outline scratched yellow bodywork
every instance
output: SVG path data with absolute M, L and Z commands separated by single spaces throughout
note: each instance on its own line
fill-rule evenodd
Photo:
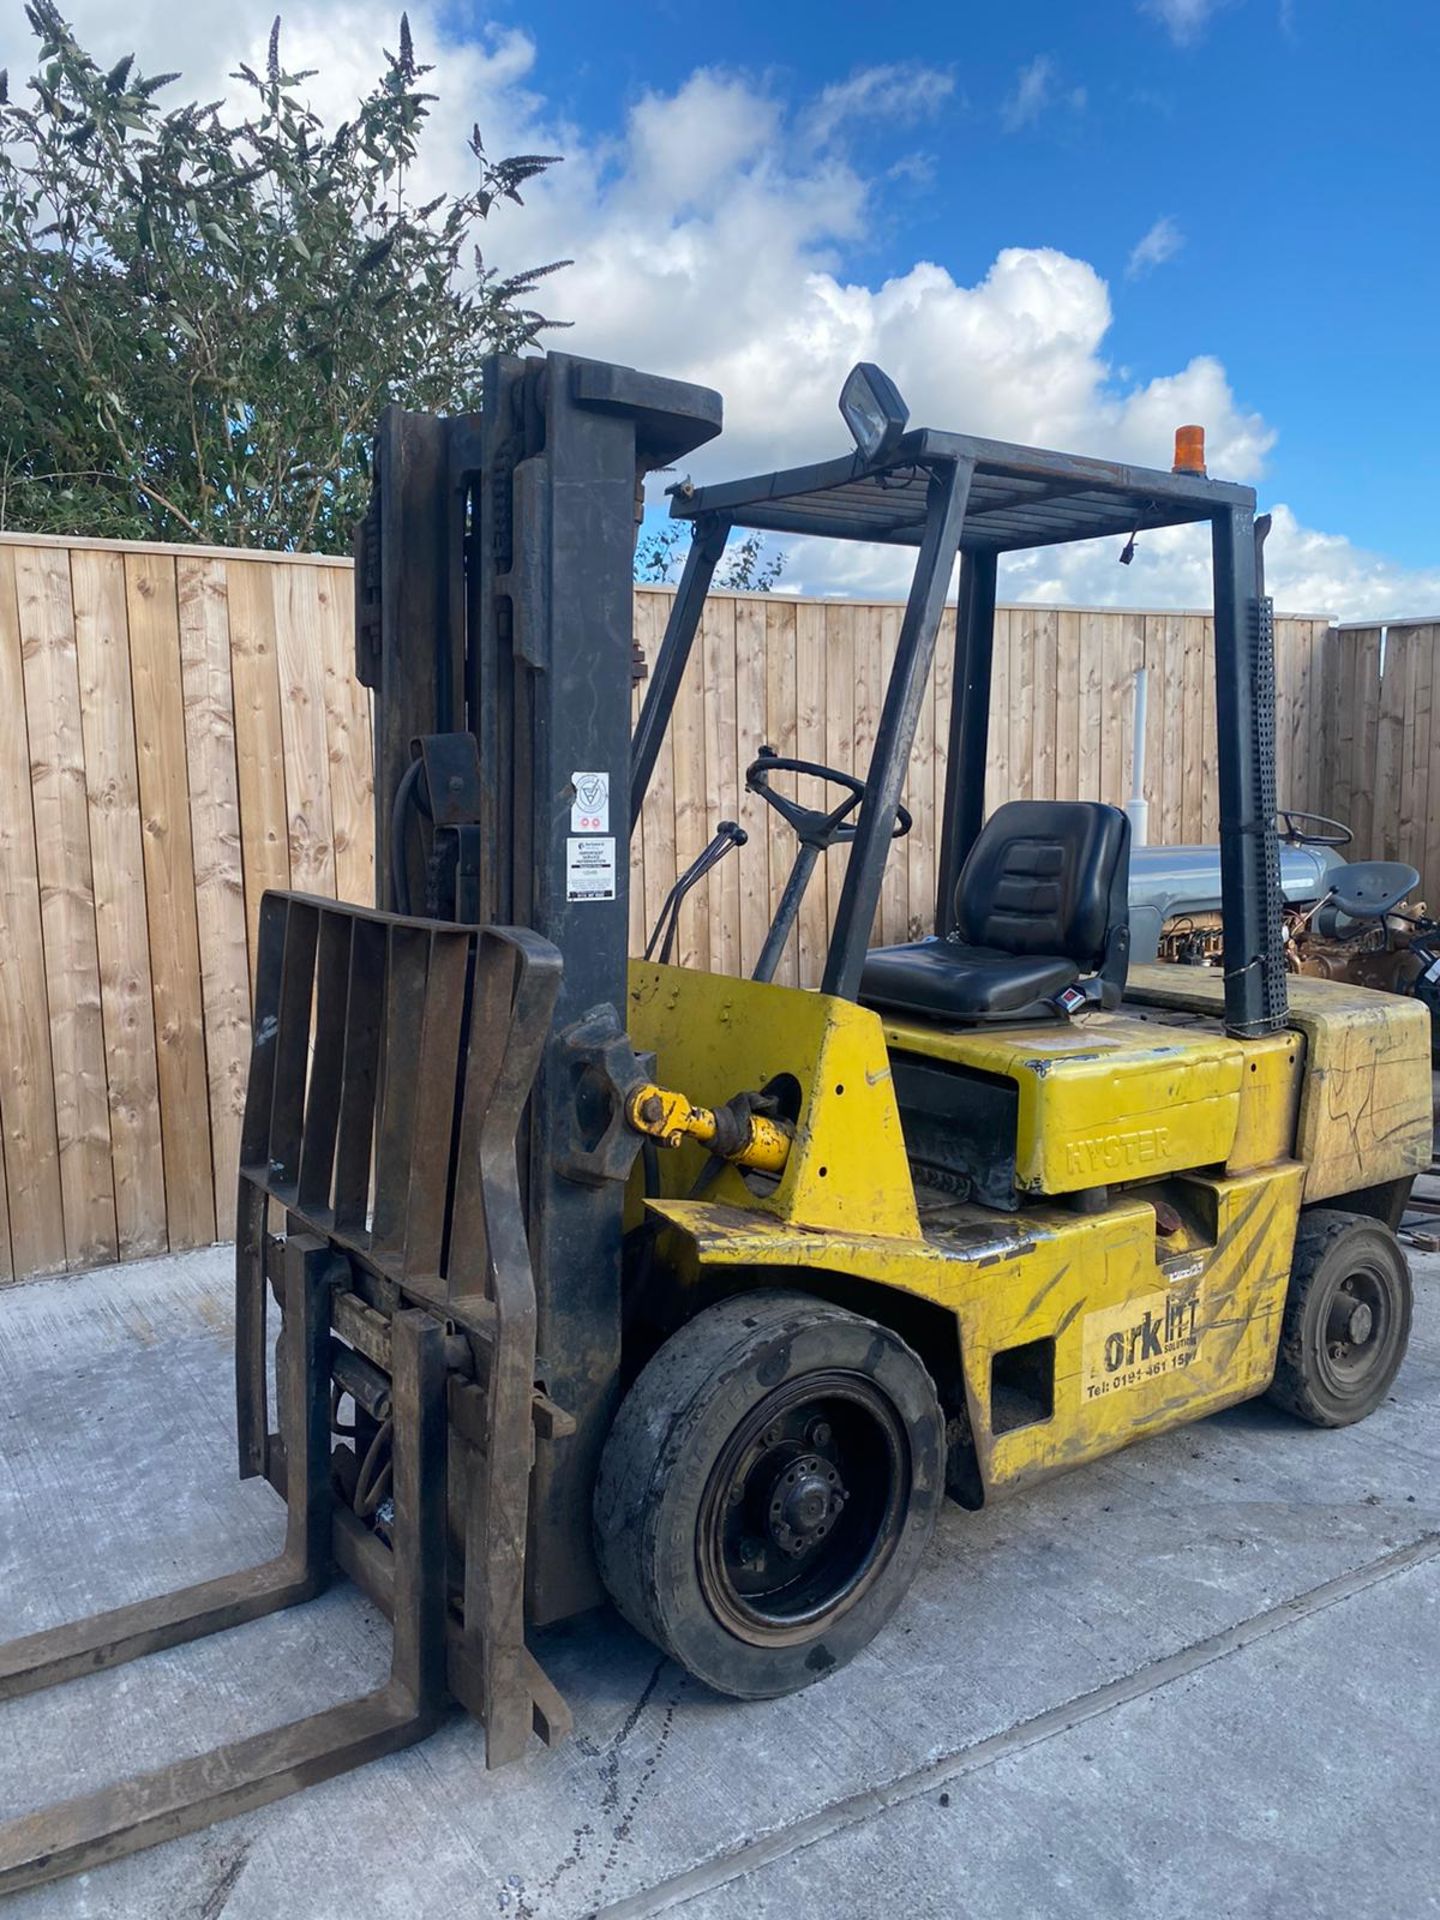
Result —
M 1433 1122 L 1430 1071 L 1430 1019 L 1427 1009 L 1414 999 L 1306 976 L 1287 978 L 1290 1024 L 1306 1041 L 1294 1151 L 1306 1167 L 1303 1201 L 1310 1203 L 1413 1175 L 1430 1164 Z M 1216 969 L 1155 965 L 1131 969 L 1126 998 L 1140 1005 L 1221 1016 L 1224 984 Z
M 1151 1013 L 1087 1014 L 1065 1029 L 939 1028 L 892 1020 L 817 993 L 632 962 L 628 1027 L 637 1047 L 655 1050 L 660 1080 L 713 1107 L 743 1089 L 775 1087 L 795 1136 L 778 1179 L 725 1167 L 691 1196 L 706 1157 L 692 1145 L 660 1156 L 660 1191 L 646 1202 L 632 1189 L 632 1220 L 644 1205 L 671 1230 L 662 1240 L 678 1286 L 720 1269 L 739 1286 L 843 1275 L 916 1296 L 953 1315 L 968 1415 L 986 1494 L 1019 1486 L 1262 1392 L 1271 1380 L 1302 1192 L 1329 1197 L 1346 1171 L 1336 1129 L 1363 1125 L 1362 1077 L 1395 1127 L 1378 1138 L 1389 1159 L 1350 1165 L 1349 1189 L 1376 1182 L 1394 1158 L 1412 1172 L 1415 1090 L 1429 1091 L 1428 1064 L 1417 1074 L 1405 1003 L 1345 987 L 1345 1001 L 1320 1004 L 1300 981 L 1295 1030 L 1253 1041 L 1232 1040 L 1210 1021 L 1166 1022 L 1196 985 L 1138 969 Z M 912 1180 L 891 1073 L 892 1049 L 1010 1078 L 1019 1089 L 1016 1171 L 1027 1198 L 1016 1214 L 958 1201 Z M 1037 1356 L 1048 1402 L 1026 1388 L 1025 1356 Z M 1097 1211 L 1082 1211 L 1066 1195 L 1103 1187 Z
M 1177 1251 L 1156 1236 L 1154 1208 L 1138 1193 L 1123 1195 L 1100 1215 L 1041 1206 L 1010 1217 L 968 1204 L 944 1208 L 918 1242 L 898 1242 L 877 1236 L 804 1232 L 750 1209 L 679 1200 L 657 1209 L 687 1235 L 700 1268 L 749 1269 L 758 1284 L 780 1271 L 838 1273 L 910 1291 L 956 1314 L 969 1418 L 987 1494 L 1019 1486 L 1259 1394 L 1271 1379 L 1292 1252 L 1302 1168 L 1289 1161 L 1237 1178 L 1198 1181 L 1199 1196 L 1213 1208 L 1215 1235 L 1209 1245 Z M 1086 1321 L 1134 1306 L 1136 1327 L 1156 1295 L 1194 1309 L 1194 1343 L 1135 1364 L 1085 1376 Z M 992 1367 L 996 1354 L 1040 1340 L 1054 1340 L 1054 1400 L 1050 1416 L 997 1434 L 992 1419 Z
M 1292 1029 L 1244 1042 L 1245 1070 L 1237 1131 L 1225 1166 L 1233 1174 L 1263 1166 L 1294 1152 L 1306 1043 L 1303 1036 Z

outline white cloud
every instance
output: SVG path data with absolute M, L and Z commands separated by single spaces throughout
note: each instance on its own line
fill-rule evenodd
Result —
M 1227 0 L 1141 0 L 1140 10 L 1158 19 L 1166 28 L 1177 45 L 1191 44 L 1202 35 L 1211 17 Z
M 331 126 L 350 115 L 358 98 L 377 81 L 383 66 L 383 47 L 396 48 L 402 0 L 298 0 L 294 6 L 273 0 L 228 0 L 223 12 L 211 4 L 182 6 L 168 0 L 60 0 L 82 44 L 104 67 L 132 50 L 147 73 L 178 70 L 183 77 L 159 94 L 162 103 L 244 97 L 243 85 L 228 78 L 242 60 L 263 73 L 269 29 L 277 11 L 282 13 L 280 53 L 286 71 L 317 70 L 299 91 Z M 437 65 L 425 85 L 439 95 L 413 180 L 418 193 L 470 183 L 475 167 L 464 147 L 471 124 L 478 121 L 490 152 L 516 151 L 520 133 L 545 126 L 552 141 L 573 136 L 525 86 L 535 58 L 534 42 L 520 29 L 488 29 L 474 39 L 456 39 L 439 28 L 437 11 L 425 0 L 408 7 L 418 58 Z M 0 10 L 0 66 L 9 66 L 12 99 L 20 97 L 24 79 L 33 71 L 36 42 L 17 7 Z M 540 151 L 567 152 L 569 147 L 553 145 Z
M 908 60 L 859 70 L 845 81 L 825 86 L 808 115 L 810 127 L 818 143 L 825 143 L 849 122 L 862 119 L 879 119 L 894 125 L 907 125 L 932 116 L 954 92 L 953 75 Z
M 1127 261 L 1126 278 L 1133 279 L 1142 277 L 1158 266 L 1174 258 L 1184 246 L 1184 237 L 1173 218 L 1167 215 L 1158 218 L 1132 249 Z
M 1037 122 L 1056 104 L 1067 106 L 1072 113 L 1083 113 L 1088 103 L 1088 90 L 1082 85 L 1062 88 L 1059 66 L 1052 55 L 1043 52 L 1018 71 L 1014 88 L 1001 105 L 1001 122 L 1006 131 L 1014 133 Z
M 918 152 L 910 152 L 902 155 L 885 169 L 884 179 L 895 181 L 905 181 L 917 186 L 929 186 L 934 180 L 938 171 L 934 155 Z
M 1059 71 L 1054 58 L 1048 54 L 1039 54 L 1017 74 L 1016 87 L 1002 107 L 1002 122 L 1008 131 L 1016 131 L 1038 120 L 1051 101 Z
M 780 129 L 779 104 L 758 94 L 740 78 L 698 70 L 674 97 L 647 93 L 631 111 L 629 118 L 625 184 L 629 193 L 646 203 L 659 196 L 672 213 L 716 208 L 738 178 L 765 172 Z
M 1274 506 L 1272 531 L 1266 546 L 1267 587 L 1280 605 L 1308 611 L 1332 611 L 1341 618 L 1400 617 L 1428 614 L 1440 605 L 1440 566 L 1418 569 L 1403 567 L 1387 557 L 1355 547 L 1347 538 L 1303 527 L 1287 505 Z
M 1235 397 L 1220 361 L 1207 354 L 1143 382 L 1114 367 L 1105 350 L 1112 323 L 1111 289 L 1090 264 L 1050 247 L 1007 248 L 970 284 L 940 260 L 922 260 L 874 285 L 845 270 L 847 253 L 870 233 L 881 194 L 847 149 L 844 129 L 859 115 L 914 122 L 949 99 L 949 77 L 918 68 L 868 68 L 796 107 L 742 74 L 701 69 L 671 93 L 646 92 L 603 138 L 568 126 L 533 89 L 534 44 L 517 30 L 456 40 L 429 0 L 410 7 L 418 53 L 436 62 L 434 118 L 423 142 L 416 196 L 468 178 L 465 135 L 477 119 L 491 151 L 562 152 L 566 163 L 527 188 L 525 209 L 500 208 L 485 235 L 486 256 L 504 270 L 572 254 L 577 264 L 545 284 L 546 309 L 576 323 L 559 345 L 720 388 L 726 399 L 726 434 L 689 463 L 697 480 L 825 458 L 848 445 L 835 405 L 841 381 L 856 359 L 878 360 L 897 380 L 918 422 L 1168 468 L 1176 423 L 1204 423 L 1212 474 L 1256 482 L 1275 437 L 1265 420 Z M 136 48 L 144 68 L 184 67 L 184 95 L 214 96 L 239 58 L 262 59 L 274 0 L 232 0 L 223 37 L 207 9 L 178 10 L 167 0 L 69 0 L 80 35 L 103 60 Z M 1006 567 L 1006 591 L 1054 601 L 1197 606 L 1208 598 L 1208 564 L 1192 533 L 1142 535 L 1133 567 L 1116 566 L 1117 545 L 1044 552 Z M 1267 554 L 1272 586 L 1286 605 L 1354 617 L 1440 604 L 1440 575 L 1407 570 L 1301 525 L 1281 507 Z M 285 13 L 286 64 L 321 68 L 309 89 L 319 110 L 338 120 L 378 69 L 380 45 L 394 43 L 394 0 L 297 0 Z M 785 584 L 825 591 L 896 591 L 908 557 L 891 550 L 796 545 Z M 15 77 L 31 70 L 30 42 L 8 14 L 0 22 L 0 60 Z

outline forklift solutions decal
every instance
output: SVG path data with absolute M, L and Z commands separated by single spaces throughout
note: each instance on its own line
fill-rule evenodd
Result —
M 568 901 L 607 901 L 616 899 L 616 869 L 615 840 L 613 836 L 568 837 L 566 859 L 567 896 Z
M 1157 1292 L 1088 1314 L 1083 1323 L 1082 1382 L 1085 1399 L 1089 1401 L 1184 1368 L 1194 1360 L 1199 1341 L 1197 1295 Z

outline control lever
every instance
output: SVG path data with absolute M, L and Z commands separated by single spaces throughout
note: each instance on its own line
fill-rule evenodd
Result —
M 645 959 L 650 960 L 659 946 L 659 964 L 670 964 L 678 929 L 679 911 L 687 894 L 734 848 L 744 847 L 749 835 L 735 821 L 721 821 L 718 826 L 714 838 L 690 866 L 680 875 L 667 895 L 645 950 Z

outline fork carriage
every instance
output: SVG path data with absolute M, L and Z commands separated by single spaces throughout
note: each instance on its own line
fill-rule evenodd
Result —
M 237 1235 L 236 1386 L 240 1476 L 264 1475 L 287 1503 L 284 1549 L 266 1564 L 14 1642 L 0 1651 L 0 1700 L 37 1690 L 304 1603 L 347 1574 L 393 1622 L 392 1668 L 386 1686 L 362 1698 L 0 1828 L 0 1889 L 76 1872 L 236 1813 L 427 1736 L 453 1696 L 484 1722 L 489 1765 L 516 1759 L 533 1731 L 550 1744 L 570 1731 L 569 1711 L 525 1645 L 525 1552 L 532 1459 L 575 1427 L 536 1382 L 536 1295 L 517 1174 L 516 1138 L 549 1029 L 561 968 L 555 948 L 526 931 L 474 930 L 275 892 L 262 903 L 253 1059 L 242 1139 Z M 267 1336 L 271 1295 L 281 1310 L 272 1429 Z

